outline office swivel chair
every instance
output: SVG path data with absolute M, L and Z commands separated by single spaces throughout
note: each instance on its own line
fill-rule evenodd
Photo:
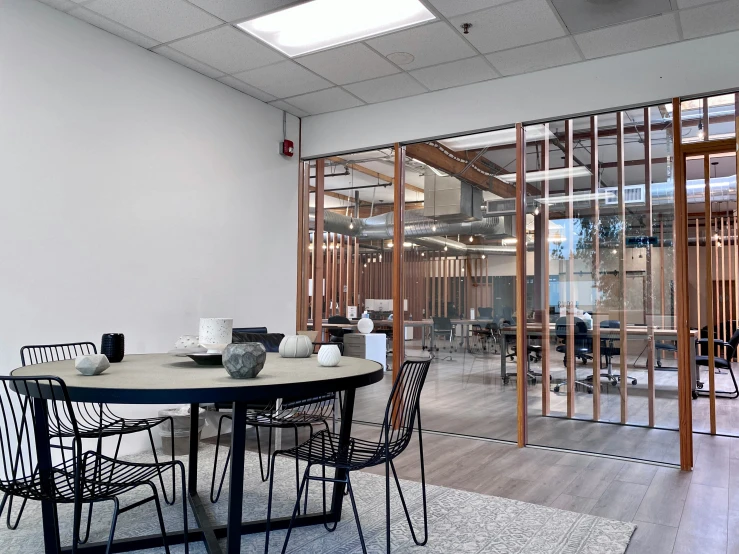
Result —
M 328 331 L 329 335 L 329 339 L 331 343 L 339 343 L 343 344 L 343 338 L 345 334 L 351 333 L 351 329 L 333 328 L 329 328 Z M 350 325 L 351 323 L 349 319 L 345 317 L 341 316 L 332 316 L 328 318 L 328 324 L 345 324 Z
M 450 318 L 446 317 L 433 317 L 433 327 L 432 331 L 434 335 L 435 340 L 440 337 L 444 337 L 448 339 L 450 352 L 455 351 L 454 342 L 455 330 Z M 438 352 L 439 348 L 437 344 L 435 348 Z M 448 359 L 452 359 L 450 355 Z
M 491 307 L 479 307 L 477 308 L 478 318 L 481 319 L 489 319 L 487 320 L 493 319 L 493 308 Z
M 620 347 L 615 344 L 621 338 L 613 337 L 601 338 L 601 355 L 604 359 L 606 372 L 601 374 L 601 377 L 606 377 L 614 387 L 617 385 L 621 378 L 621 374 L 613 374 L 612 358 L 615 356 L 620 356 Z M 605 320 L 600 323 L 600 329 L 620 329 L 620 320 Z M 627 374 L 626 379 L 631 381 L 632 386 L 637 384 L 637 379 Z M 600 369 L 604 369 L 603 363 Z
M 585 365 L 592 358 L 592 338 L 589 336 L 587 327 L 585 323 L 581 318 L 575 317 L 573 335 L 574 349 L 575 359 L 580 358 Z M 568 332 L 567 317 L 561 317 L 556 320 L 555 327 L 555 331 L 556 337 L 562 342 L 556 347 L 556 351 L 564 354 L 563 364 L 567 367 L 567 350 Z M 584 381 L 580 381 L 576 379 L 575 384 L 580 385 L 586 389 L 591 394 L 593 389 L 593 384 Z M 553 389 L 555 393 L 559 392 L 561 386 L 566 385 L 566 380 L 557 384 Z
M 734 391 L 715 391 L 717 398 L 735 398 L 739 397 L 739 387 L 732 368 L 732 360 L 736 354 L 739 343 L 739 328 L 733 334 L 729 342 L 723 341 L 718 339 L 714 339 L 714 347 L 717 351 L 719 348 L 723 349 L 724 357 L 714 356 L 714 368 L 721 370 L 728 370 L 732 380 L 734 388 Z M 699 367 L 708 367 L 709 364 L 708 355 L 696 355 L 696 365 Z M 696 350 L 700 346 L 708 347 L 708 338 L 700 338 L 696 344 Z M 710 391 L 704 390 L 698 390 L 695 394 L 702 396 L 706 396 L 710 395 Z

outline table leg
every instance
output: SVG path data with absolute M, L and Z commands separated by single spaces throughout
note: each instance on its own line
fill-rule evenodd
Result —
M 343 409 L 339 439 L 338 449 L 348 448 L 351 436 L 351 430 L 355 397 L 355 389 L 349 389 L 344 392 Z M 335 483 L 334 486 L 331 508 L 331 512 L 333 521 L 340 521 L 344 494 L 344 487 L 342 483 Z M 346 478 L 346 470 L 338 469 L 335 473 L 336 480 L 342 480 Z
M 233 406 L 231 438 L 231 456 L 227 530 L 227 554 L 240 554 L 241 546 L 242 524 L 242 512 L 244 473 L 246 418 L 246 404 L 242 402 L 235 402 Z
M 48 413 L 46 399 L 33 398 L 34 422 L 34 431 L 39 475 L 41 479 L 42 487 L 47 488 L 50 479 L 52 464 L 48 425 Z M 47 500 L 41 501 L 43 533 L 46 554 L 57 554 L 61 551 L 59 533 L 54 502 Z
M 198 430 L 199 408 L 199 403 L 191 404 L 190 411 L 191 415 L 190 426 L 189 457 L 188 474 L 188 492 L 191 494 L 197 494 L 198 457 Z

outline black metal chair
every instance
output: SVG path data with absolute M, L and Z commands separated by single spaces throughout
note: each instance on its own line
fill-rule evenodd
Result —
M 140 419 L 124 418 L 115 414 L 106 404 L 73 403 L 74 413 L 80 437 L 84 439 L 93 439 L 97 441 L 96 452 L 101 455 L 103 438 L 118 436 L 115 453 L 112 459 L 117 459 L 123 435 L 147 431 L 155 463 L 159 462 L 151 429 L 169 421 L 172 436 L 171 447 L 171 460 L 175 461 L 174 446 L 174 425 L 171 417 L 163 417 Z M 97 353 L 95 344 L 87 342 L 46 345 L 30 345 L 22 347 L 20 351 L 22 366 L 62 360 L 70 360 L 80 355 Z M 71 438 L 71 429 L 66 425 L 56 426 L 53 421 L 48 432 L 52 438 Z M 11 524 L 12 497 L 8 499 L 7 526 L 16 530 L 26 504 L 26 499 L 22 503 L 15 521 Z M 158 477 L 165 502 L 169 505 L 173 505 L 175 501 L 175 474 L 173 470 L 172 475 L 172 500 L 168 498 L 161 472 Z M 89 535 L 92 505 L 90 504 L 85 535 L 80 542 L 85 543 Z
M 76 417 L 77 410 L 70 401 L 64 381 L 56 377 L 38 377 L 34 378 L 1 376 L 0 381 L 0 456 L 3 472 L 0 476 L 0 491 L 5 492 L 5 499 L 16 497 L 31 500 L 53 502 L 54 527 L 58 528 L 57 504 L 74 504 L 73 541 L 72 552 L 76 552 L 80 542 L 82 504 L 113 501 L 114 507 L 106 552 L 110 552 L 119 514 L 153 501 L 156 507 L 164 549 L 169 554 L 169 548 L 157 490 L 154 481 L 164 471 L 180 469 L 183 494 L 183 520 L 186 552 L 190 552 L 187 537 L 187 504 L 184 500 L 185 474 L 184 465 L 178 460 L 155 463 L 132 463 L 105 456 L 93 451 L 82 452 L 82 433 Z M 62 460 L 52 467 L 50 459 L 39 458 L 35 447 L 36 437 L 49 434 L 50 446 Z M 150 496 L 121 508 L 119 502 L 120 495 L 142 486 L 149 486 L 152 492 Z M 44 407 L 48 417 L 38 418 Z M 62 551 L 56 534 L 57 550 Z M 5 505 L 4 499 L 0 506 L 0 513 Z
M 287 398 L 280 403 L 276 402 L 250 406 L 247 412 L 246 424 L 255 427 L 261 479 L 265 483 L 269 477 L 269 456 L 271 452 L 274 429 L 294 429 L 295 445 L 299 442 L 298 433 L 301 428 L 308 428 L 311 435 L 313 434 L 313 425 L 322 425 L 329 429 L 327 421 L 332 415 L 335 399 L 334 393 L 319 396 Z M 211 482 L 210 499 L 212 503 L 217 502 L 221 494 L 231 455 L 230 447 L 227 455 L 218 486 L 216 491 L 216 479 L 222 427 L 225 420 L 232 421 L 231 414 L 224 414 L 219 420 L 216 442 L 216 448 Z M 271 338 L 273 334 L 248 334 L 249 340 L 262 343 L 268 351 L 277 351 L 279 344 L 278 340 Z M 267 452 L 268 459 L 266 473 L 262 457 L 259 428 L 269 428 L 269 434 Z M 300 478 L 300 470 L 296 460 L 296 491 L 299 486 Z M 313 344 L 329 344 L 338 346 L 343 356 L 343 342 L 339 343 L 315 343 Z M 216 405 L 217 409 L 226 407 Z
M 574 345 L 574 354 L 576 359 L 580 358 L 585 365 L 592 357 L 592 338 L 589 336 L 587 326 L 581 318 L 574 317 L 574 328 L 572 332 L 572 337 Z M 567 366 L 567 344 L 569 332 L 567 320 L 567 317 L 559 317 L 555 323 L 555 335 L 562 343 L 556 346 L 556 351 L 564 354 L 563 364 Z M 582 386 L 590 393 L 592 394 L 593 384 L 575 379 L 575 384 Z M 559 392 L 561 386 L 566 385 L 566 380 L 554 385 L 553 392 Z
M 352 505 L 363 553 L 367 552 L 356 506 L 350 478 L 350 472 L 385 464 L 386 482 L 386 530 L 387 552 L 391 551 L 390 538 L 390 472 L 392 471 L 413 540 L 419 546 L 425 545 L 428 538 L 428 525 L 420 405 L 420 397 L 430 364 L 430 360 L 404 362 L 395 381 L 387 404 L 379 441 L 350 438 L 348 448 L 339 448 L 339 434 L 323 431 L 316 433 L 307 441 L 293 448 L 274 452 L 271 462 L 270 482 L 264 554 L 268 554 L 274 477 L 274 464 L 278 455 L 290 457 L 307 463 L 282 551 L 285 552 L 298 511 L 303 490 L 307 490 L 309 480 L 321 481 L 323 486 L 323 512 L 326 517 L 325 483 L 330 482 L 341 484 L 346 487 Z M 393 461 L 408 445 L 412 436 L 416 417 L 419 441 L 424 522 L 424 539 L 419 540 L 414 529 Z M 309 475 L 313 465 L 319 465 L 323 468 L 321 477 Z M 326 467 L 338 470 L 334 478 L 325 477 Z M 336 523 L 331 528 L 324 520 L 324 525 L 329 532 L 335 531 Z
M 723 369 L 728 371 L 731 377 L 734 387 L 734 391 L 715 391 L 716 398 L 735 398 L 739 397 L 739 387 L 732 368 L 732 360 L 736 354 L 739 343 L 739 329 L 736 329 L 728 342 L 717 339 L 714 339 L 714 349 L 722 348 L 724 357 L 714 356 L 714 367 L 719 370 Z M 696 366 L 709 367 L 709 357 L 706 355 L 696 355 Z M 707 348 L 708 342 L 708 338 L 700 338 L 696 344 L 696 350 L 701 346 Z M 703 390 L 699 390 L 695 392 L 700 396 L 709 396 L 711 391 Z

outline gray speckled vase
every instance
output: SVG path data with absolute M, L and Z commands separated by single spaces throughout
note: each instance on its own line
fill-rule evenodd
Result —
M 231 344 L 227 345 L 223 352 L 222 361 L 224 367 L 232 378 L 243 379 L 256 377 L 263 368 L 266 361 L 266 348 L 260 343 L 253 342 L 251 343 L 245 343 Z

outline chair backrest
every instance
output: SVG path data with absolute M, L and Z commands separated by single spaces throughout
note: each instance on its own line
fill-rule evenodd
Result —
M 440 331 L 447 332 L 452 330 L 452 326 L 451 319 L 447 317 L 433 317 L 433 323 L 434 331 Z
M 241 333 L 264 334 L 268 333 L 267 327 L 243 327 L 239 328 L 233 328 L 232 331 L 234 332 Z
M 728 352 L 726 353 L 727 359 L 730 362 L 737 352 L 737 348 L 739 345 L 739 329 L 734 331 L 734 332 L 729 341 L 730 347 Z
M 491 307 L 478 307 L 477 312 L 478 310 L 478 317 L 482 319 L 492 319 L 493 315 L 493 308 Z
M 401 367 L 393 385 L 386 409 L 382 427 L 382 441 L 387 440 L 389 455 L 391 459 L 400 454 L 407 446 L 411 438 L 416 417 L 420 408 L 420 397 L 430 366 L 430 360 L 416 361 L 406 360 Z
M 68 343 L 45 345 L 27 345 L 22 347 L 20 351 L 21 361 L 23 366 L 32 365 L 55 361 L 69 360 L 81 355 L 92 354 L 96 354 L 97 350 L 95 344 L 90 342 L 79 342 L 77 343 Z
M 232 335 L 232 343 L 243 343 L 256 342 L 262 344 L 265 348 L 267 352 L 278 352 L 280 343 L 284 337 L 284 334 L 278 333 L 242 333 L 234 331 Z
M 603 328 L 608 328 L 619 329 L 620 327 L 620 321 L 618 320 L 604 320 L 600 322 L 600 327 Z
M 351 321 L 347 318 L 343 316 L 335 316 L 328 317 L 328 324 L 351 324 Z M 328 331 L 330 336 L 334 337 L 341 338 L 346 334 L 351 332 L 345 329 L 335 328 L 329 328 Z
M 578 317 L 574 317 L 574 328 L 573 335 L 576 340 L 588 337 L 588 331 L 587 326 L 583 320 Z M 567 317 L 559 317 L 555 323 L 555 333 L 557 337 L 565 341 L 567 340 L 568 334 Z
M 44 436 L 48 437 L 52 447 L 61 450 L 62 460 L 73 459 L 79 461 L 82 451 L 81 442 L 76 421 L 65 383 L 59 378 L 50 376 L 36 377 L 22 377 L 0 376 L 0 491 L 22 496 L 22 488 L 16 485 L 29 481 L 37 469 L 39 461 L 35 446 L 37 437 Z M 49 429 L 52 425 L 58 427 L 65 426 L 73 438 L 71 442 L 49 436 Z M 41 416 L 44 410 L 48 413 L 48 419 Z M 49 459 L 44 461 L 48 467 L 53 461 Z M 74 479 L 70 475 L 70 487 Z

